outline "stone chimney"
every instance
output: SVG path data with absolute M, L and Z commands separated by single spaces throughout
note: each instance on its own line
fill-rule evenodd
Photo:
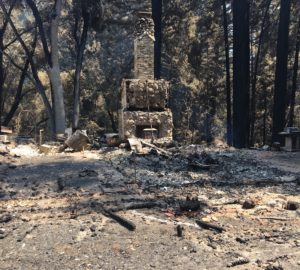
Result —
M 134 79 L 154 79 L 154 44 L 155 40 L 154 33 L 154 24 L 151 12 L 138 12 L 137 19 L 135 23 L 134 40 Z
M 134 79 L 123 79 L 120 93 L 121 95 L 119 115 L 119 134 L 121 139 L 138 138 L 167 142 L 172 140 L 173 121 L 172 112 L 168 107 L 168 103 L 170 86 L 169 82 L 162 80 L 154 80 L 154 44 L 155 40 L 154 35 L 154 24 L 151 13 L 147 12 L 139 12 L 136 20 L 134 32 Z

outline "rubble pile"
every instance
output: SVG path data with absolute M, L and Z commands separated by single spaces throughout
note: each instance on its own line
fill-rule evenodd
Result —
M 273 184 L 277 182 L 281 184 L 284 179 L 289 180 L 289 173 L 281 171 L 263 164 L 259 164 L 258 161 L 251 159 L 239 151 L 208 149 L 190 146 L 179 149 L 169 149 L 170 154 L 169 156 L 157 154 L 157 151 L 150 151 L 150 155 L 142 155 L 122 154 L 112 158 L 112 164 L 126 175 L 136 175 L 137 179 L 144 185 L 163 187 L 179 187 L 183 185 L 193 185 L 234 186 L 264 184 L 269 182 Z M 297 180 L 292 175 L 290 181 Z
M 255 159 L 245 150 L 211 148 L 203 146 L 192 146 L 162 148 L 143 140 L 128 141 L 126 148 L 110 147 L 106 146 L 96 151 L 85 151 L 70 153 L 41 154 L 37 157 L 25 156 L 14 158 L 10 155 L 11 150 L 18 147 L 8 145 L 1 148 L 0 161 L 4 161 L 0 166 L 0 239 L 5 255 L 0 258 L 0 265 L 7 269 L 14 269 L 17 261 L 31 270 L 33 264 L 25 258 L 31 258 L 35 261 L 42 261 L 46 252 L 51 260 L 57 262 L 57 252 L 68 252 L 71 256 L 87 263 L 94 262 L 98 269 L 103 269 L 102 265 L 96 265 L 100 258 L 93 256 L 100 253 L 104 262 L 119 269 L 126 264 L 131 268 L 148 269 L 142 266 L 153 262 L 153 257 L 158 259 L 157 269 L 167 269 L 174 258 L 179 258 L 178 263 L 171 269 L 185 269 L 182 260 L 189 262 L 187 269 L 196 269 L 203 264 L 206 269 L 224 269 L 228 268 L 245 269 L 265 269 L 283 264 L 284 269 L 297 269 L 300 240 L 299 221 L 300 207 L 298 174 L 273 168 L 268 164 Z M 73 260 L 61 256 L 60 265 L 71 266 Z M 25 246 L 35 246 L 35 250 L 19 248 Z M 111 134 L 105 140 L 115 139 L 116 134 Z M 134 148 L 134 142 L 139 142 L 138 146 Z M 111 261 L 111 254 L 117 254 Z M 80 254 L 84 250 L 88 255 Z M 139 265 L 140 257 L 144 261 Z M 71 269 L 76 269 L 76 265 L 72 265 Z M 50 246 L 47 242 L 56 243 Z

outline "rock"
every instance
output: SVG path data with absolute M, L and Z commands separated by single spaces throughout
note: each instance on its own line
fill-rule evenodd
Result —
M 281 266 L 279 265 L 277 266 L 273 265 L 269 265 L 264 269 L 267 270 L 283 270 L 285 269 Z
M 295 210 L 299 209 L 300 205 L 300 203 L 292 201 L 288 201 L 286 206 L 286 210 L 297 211 Z
M 31 219 L 28 217 L 24 216 L 20 218 L 22 219 L 21 220 L 24 222 L 29 222 Z
M 281 182 L 285 182 L 285 183 L 289 182 L 293 182 L 297 181 L 297 178 L 294 176 L 281 176 L 280 179 Z
M 264 145 L 262 148 L 262 150 L 267 151 L 271 149 L 271 147 L 267 145 Z
M 94 225 L 93 224 L 90 228 L 91 232 L 95 232 L 96 230 L 96 226 Z
M 6 223 L 12 220 L 12 216 L 9 214 L 2 214 L 4 215 L 0 215 L 0 223 Z
M 8 154 L 9 152 L 6 146 L 1 144 L 0 145 L 0 155 L 4 155 L 3 156 Z
M 246 199 L 243 204 L 242 208 L 245 209 L 252 209 L 256 206 L 255 202 L 251 199 Z
M 268 206 L 274 208 L 286 208 L 287 202 L 285 200 L 281 199 L 277 199 L 275 200 L 269 200 L 267 203 Z
M 81 151 L 84 149 L 86 149 L 89 142 L 89 139 L 85 132 L 80 130 L 76 130 L 65 142 L 65 144 L 66 146 L 71 148 L 75 151 Z

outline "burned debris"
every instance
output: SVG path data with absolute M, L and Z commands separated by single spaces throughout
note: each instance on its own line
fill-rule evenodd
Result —
M 36 232 L 29 229 L 13 232 L 12 227 L 30 223 L 31 227 L 38 223 L 40 228 L 46 228 L 53 233 L 46 224 L 53 222 L 62 225 L 69 221 L 73 228 L 64 237 L 71 235 L 74 239 L 74 245 L 81 245 L 84 241 L 103 242 L 116 235 L 121 244 L 134 233 L 134 239 L 138 239 L 140 247 L 151 250 L 149 242 L 173 245 L 179 253 L 183 252 L 194 259 L 195 253 L 216 254 L 220 259 L 217 264 L 220 269 L 237 267 L 244 264 L 254 269 L 259 265 L 266 267 L 274 262 L 283 263 L 294 261 L 292 250 L 296 245 L 299 234 L 297 230 L 299 206 L 297 175 L 271 167 L 263 161 L 252 158 L 248 152 L 231 149 L 219 149 L 196 145 L 192 146 L 162 148 L 143 140 L 137 140 L 144 153 L 113 147 L 108 151 L 88 151 L 95 153 L 95 157 L 82 159 L 82 152 L 63 154 L 44 155 L 39 154 L 35 159 L 43 164 L 36 163 L 33 167 L 34 158 L 19 158 L 20 162 L 30 162 L 7 171 L 7 175 L 0 182 L 3 186 L 4 200 L 15 207 L 7 208 L 5 202 L 0 202 L 0 241 L 11 241 L 16 233 L 21 244 L 27 243 Z M 267 245 L 292 255 L 285 261 L 270 254 L 263 247 Z M 190 167 L 191 162 L 210 166 L 209 170 Z M 259 263 L 254 260 L 252 254 L 259 252 L 263 254 Z M 246 245 L 248 250 L 247 257 L 241 251 Z M 9 144 L 7 154 L 3 158 L 11 155 Z M 38 196 L 33 196 L 31 192 L 38 192 Z M 43 182 L 37 179 L 43 175 Z M 257 188 L 256 183 L 264 183 Z M 134 138 L 130 144 L 133 149 Z M 26 230 L 31 231 L 24 237 Z M 80 240 L 83 234 L 86 240 Z M 289 153 L 296 158 L 296 153 Z M 14 218 L 6 219 L 7 215 Z M 274 152 L 277 156 L 282 153 Z M 213 264 L 210 258 L 209 265 Z M 15 190 L 19 191 L 12 195 Z M 22 170 L 17 169 L 22 166 Z
M 79 267 L 88 269 L 94 265 L 88 264 L 94 255 L 108 251 L 108 257 L 117 254 L 122 257 L 122 265 L 114 268 L 126 268 L 126 263 L 136 257 L 143 259 L 149 255 L 151 261 L 159 254 L 171 254 L 164 265 L 166 269 L 180 269 L 167 264 L 179 256 L 185 262 L 192 262 L 192 269 L 199 268 L 199 264 L 214 269 L 234 268 L 244 265 L 250 269 L 271 269 L 278 261 L 295 267 L 300 243 L 299 220 L 300 200 L 299 169 L 292 172 L 290 167 L 284 168 L 275 163 L 274 158 L 294 160 L 295 168 L 300 160 L 299 153 L 290 153 L 282 158 L 280 143 L 259 150 L 237 150 L 222 143 L 222 148 L 205 145 L 180 145 L 173 141 L 173 116 L 169 106 L 171 86 L 168 81 L 154 79 L 154 24 L 149 12 L 140 12 L 136 21 L 134 39 L 134 78 L 122 80 L 119 119 L 119 133 L 107 133 L 92 139 L 84 130 L 69 131 L 55 143 L 45 143 L 40 131 L 39 148 L 34 144 L 24 148 L 7 144 L 7 137 L 0 137 L 0 239 L 3 243 L 3 254 L 11 254 L 13 241 L 22 243 L 21 250 L 28 246 L 36 247 L 35 240 L 45 235 L 56 244 L 50 252 L 62 255 L 70 252 L 70 258 L 82 258 L 75 252 L 89 250 L 85 255 L 88 263 L 82 263 Z M 285 130 L 286 150 L 293 151 L 299 148 L 299 130 L 290 128 Z M 44 257 L 43 244 L 38 243 L 37 252 L 41 249 Z M 108 265 L 103 265 L 98 269 L 106 269 Z M 117 247 L 111 248 L 112 241 Z

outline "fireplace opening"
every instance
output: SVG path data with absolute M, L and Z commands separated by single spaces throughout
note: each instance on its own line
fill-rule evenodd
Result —
M 152 125 L 152 128 L 151 125 L 137 125 L 136 128 L 136 136 L 137 138 L 148 139 L 155 139 L 159 138 L 159 126 L 157 125 Z

